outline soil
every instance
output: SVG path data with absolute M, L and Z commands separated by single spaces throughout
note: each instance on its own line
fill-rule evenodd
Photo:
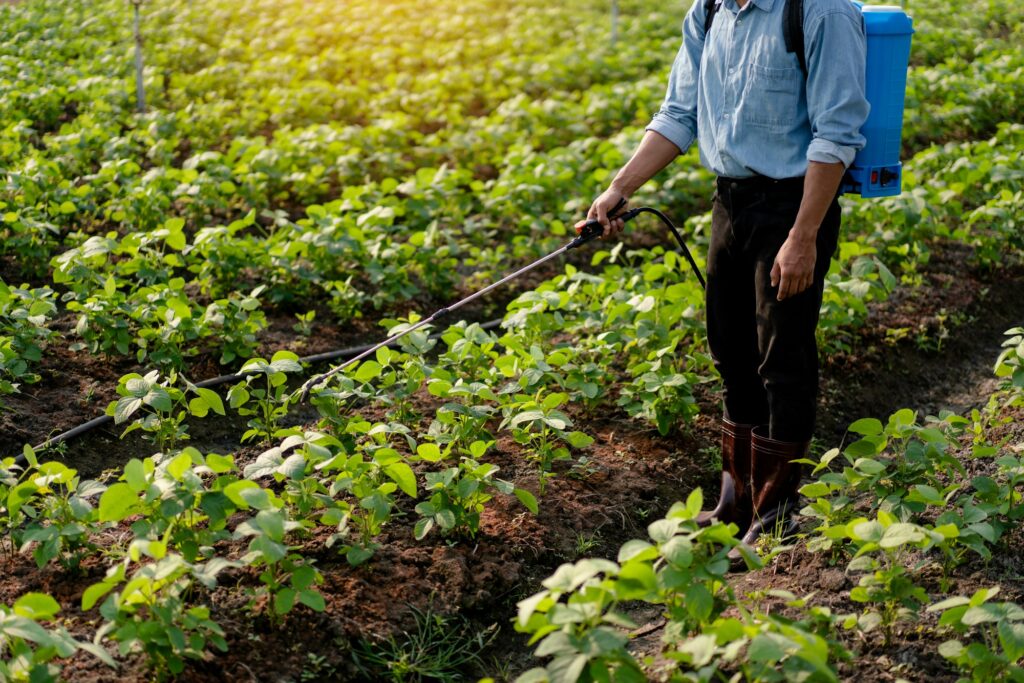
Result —
M 229 570 L 208 598 L 213 618 L 226 630 L 229 652 L 188 664 L 181 681 L 379 680 L 380 673 L 358 669 L 354 652 L 360 643 L 381 643 L 416 628 L 412 607 L 467 619 L 472 629 L 499 634 L 467 675 L 513 676 L 534 663 L 524 638 L 509 628 L 516 601 L 530 594 L 559 564 L 585 556 L 613 557 L 623 541 L 644 535 L 646 525 L 697 486 L 717 493 L 717 396 L 701 395 L 701 414 L 681 433 L 665 438 L 613 409 L 595 415 L 571 408 L 578 428 L 596 437 L 583 462 L 564 466 L 548 487 L 535 517 L 512 497 L 499 497 L 484 511 L 479 534 L 469 542 L 449 543 L 433 535 L 418 543 L 410 532 L 416 516 L 408 501 L 380 539 L 381 547 L 370 562 L 355 569 L 326 545 L 323 532 L 300 541 L 302 554 L 314 558 L 324 577 L 325 613 L 297 609 L 278 624 L 247 608 L 250 590 L 259 584 L 254 572 Z M 869 327 L 858 333 L 856 348 L 823 362 L 819 438 L 822 447 L 839 444 L 850 421 L 869 416 L 883 418 L 905 405 L 931 414 L 945 407 L 961 411 L 981 404 L 989 393 L 991 368 L 1006 329 L 1024 320 L 1024 271 L 1014 270 L 992 275 L 964 270 L 962 253 L 950 246 L 940 247 L 923 275 L 925 284 L 873 307 Z M 93 417 L 111 400 L 118 376 L 134 369 L 131 362 L 72 353 L 58 343 L 42 364 L 43 381 L 7 401 L 11 410 L 0 416 L 4 451 Z M 889 646 L 873 641 L 848 644 L 859 656 L 842 670 L 844 680 L 951 680 L 956 678 L 917 622 L 898 629 Z M 38 570 L 29 555 L 0 556 L 0 600 L 8 604 L 26 591 L 47 591 L 62 604 L 64 623 L 79 638 L 92 638 L 94 616 L 77 610 L 83 590 L 104 575 L 103 558 L 87 561 L 76 575 L 51 566 Z M 738 590 L 786 589 L 801 595 L 817 590 L 818 600 L 840 613 L 855 610 L 846 598 L 851 579 L 821 556 L 796 549 L 783 554 L 764 571 L 742 577 Z M 99 429 L 51 453 L 93 478 L 153 449 L 135 435 L 121 441 L 113 430 Z M 273 317 L 263 339 L 265 351 L 289 341 L 298 353 L 312 353 L 377 337 L 373 325 L 318 326 L 316 335 L 296 343 L 290 316 Z M 1003 599 L 1018 600 L 1024 593 L 1021 567 L 1017 558 L 999 558 L 988 564 L 977 562 L 959 571 L 951 590 L 962 594 L 997 582 L 1004 588 Z M 254 459 L 261 448 L 236 442 L 244 427 L 240 418 L 206 419 L 190 425 L 192 443 L 205 452 L 234 453 L 241 464 Z M 149 676 L 140 657 L 129 658 L 113 671 L 84 654 L 64 663 L 64 677 L 78 681 L 146 680 Z M 487 458 L 501 467 L 501 476 L 537 493 L 537 476 L 517 445 L 504 436 Z M 638 653 L 658 650 L 657 613 L 634 614 L 650 633 L 635 640 Z M 231 556 L 245 551 L 236 542 L 217 549 Z M 429 416 L 432 398 L 418 397 L 418 409 Z M 902 328 L 915 331 L 898 339 L 886 331 Z M 300 423 L 314 420 L 313 412 L 294 415 Z M 940 593 L 937 582 L 928 591 Z

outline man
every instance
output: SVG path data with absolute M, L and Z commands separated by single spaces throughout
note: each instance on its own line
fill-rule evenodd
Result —
M 763 533 L 794 531 L 791 513 L 796 504 L 801 473 L 796 460 L 806 456 L 814 427 L 818 379 L 815 335 L 825 276 L 838 241 L 841 213 L 837 198 L 841 177 L 865 142 L 859 131 L 868 114 L 865 87 L 866 40 L 860 11 L 848 0 L 803 0 L 804 71 L 796 52 L 787 52 L 784 36 L 786 0 L 724 0 L 715 7 L 707 36 L 705 0 L 696 0 L 684 20 L 682 44 L 675 59 L 664 104 L 652 120 L 635 154 L 591 207 L 587 218 L 601 221 L 606 239 L 623 231 L 623 221 L 609 220 L 608 214 L 620 199 L 627 198 L 697 140 L 702 164 L 718 175 L 707 267 L 707 331 L 711 353 L 724 385 L 721 492 L 716 509 L 700 514 L 703 525 L 716 519 L 738 524 L 744 542 L 753 545 Z

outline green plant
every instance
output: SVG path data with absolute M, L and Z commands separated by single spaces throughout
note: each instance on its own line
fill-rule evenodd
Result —
M 1024 655 L 1024 609 L 1011 602 L 996 603 L 989 601 L 999 592 L 998 587 L 977 590 L 971 597 L 952 597 L 928 607 L 928 611 L 941 612 L 939 623 L 940 628 L 949 628 L 961 636 L 975 630 L 980 636 L 980 640 L 966 645 L 956 639 L 945 641 L 939 648 L 940 654 L 969 676 L 969 681 L 979 683 L 1024 682 L 1024 669 L 1018 664 Z
M 334 665 L 329 662 L 326 656 L 310 652 L 306 656 L 306 664 L 300 674 L 300 681 L 318 681 L 336 678 L 338 673 Z
M 135 430 L 145 431 L 160 451 L 172 451 L 179 442 L 189 439 L 187 427 L 184 423 L 189 416 L 204 418 L 211 410 L 219 415 L 225 415 L 223 401 L 215 391 L 195 386 L 172 370 L 166 378 L 161 377 L 159 371 L 154 370 L 143 376 L 133 373 L 120 377 L 117 390 L 121 398 L 108 404 L 106 413 L 114 417 L 115 424 L 124 424 L 140 411 L 143 416 L 135 418 L 123 432 L 122 437 Z M 185 384 L 183 389 L 177 386 L 179 379 Z
M 1009 402 L 1015 405 L 1021 403 L 1024 398 L 1024 327 L 1016 327 L 1006 331 L 1007 338 L 1003 343 L 1003 348 L 995 364 L 995 375 L 1002 380 L 1001 388 L 1010 395 Z
M 60 669 L 52 660 L 70 658 L 78 649 L 88 652 L 110 667 L 116 667 L 116 663 L 102 647 L 93 643 L 77 641 L 61 626 L 48 629 L 40 623 L 54 620 L 60 608 L 57 602 L 47 594 L 29 592 L 19 597 L 12 606 L 0 605 L 0 679 L 13 683 L 47 683 L 60 680 Z
M 720 617 L 693 636 L 677 641 L 669 641 L 665 656 L 681 669 L 673 672 L 673 680 L 700 683 L 716 680 L 729 680 L 730 674 L 746 681 L 771 682 L 780 681 L 806 681 L 818 683 L 836 683 L 839 679 L 832 662 L 852 659 L 851 653 L 833 637 L 834 617 L 828 608 L 812 606 L 807 601 L 781 591 L 772 591 L 773 597 L 782 598 L 789 612 L 796 612 L 801 618 L 796 618 L 753 610 L 740 609 L 740 617 Z
M 829 450 L 817 461 L 803 460 L 813 467 L 812 474 L 818 480 L 802 487 L 800 493 L 812 500 L 801 512 L 821 521 L 818 536 L 809 543 L 810 550 L 831 550 L 836 538 L 843 538 L 845 524 L 856 515 L 852 502 L 860 495 L 865 495 L 873 510 L 885 511 L 903 521 L 916 520 L 935 499 L 948 500 L 959 489 L 959 485 L 945 483 L 950 479 L 964 476 L 964 467 L 951 451 L 959 444 L 958 437 L 968 420 L 952 415 L 944 415 L 940 421 L 919 425 L 915 411 L 903 409 L 892 414 L 885 425 L 873 418 L 859 420 L 850 425 L 849 431 L 862 436 L 841 451 L 848 464 L 840 471 L 832 471 L 832 464 L 840 454 L 838 449 Z
M 15 495 L 23 500 L 22 511 L 31 518 L 17 535 L 22 545 L 21 552 L 26 552 L 30 547 L 38 567 L 42 567 L 56 558 L 65 569 L 76 571 L 83 557 L 97 550 L 98 546 L 92 541 L 92 536 L 102 529 L 97 512 L 91 500 L 105 491 L 106 485 L 90 480 L 81 481 L 76 471 L 56 461 L 48 461 L 35 468 L 24 482 L 36 488 L 34 492 L 29 489 L 17 487 Z M 31 502 L 25 496 L 32 493 Z
M 555 461 L 571 459 L 569 449 L 558 443 L 563 442 L 574 448 L 584 448 L 593 443 L 593 439 L 580 431 L 566 431 L 573 426 L 568 416 L 558 408 L 568 400 L 568 394 L 556 393 L 545 396 L 539 393 L 535 398 L 519 394 L 503 406 L 504 417 L 498 429 L 510 428 L 516 442 L 527 446 L 527 456 L 537 467 L 541 495 L 545 490 L 547 480 L 553 475 L 552 466 Z
M 186 606 L 185 598 L 197 578 L 210 587 L 215 585 L 217 574 L 232 563 L 222 560 L 214 560 L 204 566 L 196 566 L 187 562 L 179 555 L 167 552 L 163 544 L 155 542 L 133 544 L 132 561 L 139 561 L 144 554 L 154 560 L 137 568 L 129 578 L 127 571 L 130 561 L 121 562 L 110 569 L 102 581 L 89 587 L 82 596 L 82 610 L 89 611 L 106 594 L 99 610 L 106 622 L 97 630 L 96 642 L 108 636 L 118 642 L 121 655 L 138 650 L 145 655 L 149 667 L 159 679 L 165 680 L 168 673 L 176 675 L 184 671 L 184 659 L 202 659 L 207 648 L 211 646 L 223 652 L 227 650 L 224 633 L 218 624 L 211 620 L 209 608 L 204 606 Z
M 596 532 L 589 534 L 582 532 L 576 534 L 574 546 L 574 554 L 575 558 L 581 558 L 599 547 L 602 541 L 600 533 Z
M 682 642 L 690 632 L 712 625 L 726 609 L 737 604 L 734 593 L 726 578 L 730 565 L 727 554 L 736 547 L 750 567 L 762 567 L 761 559 L 734 538 L 735 527 L 718 523 L 703 528 L 695 522 L 704 500 L 699 488 L 683 503 L 674 504 L 664 519 L 653 522 L 648 528 L 650 540 L 631 540 L 620 548 L 617 562 L 598 559 L 586 559 L 563 565 L 543 583 L 543 590 L 520 602 L 515 629 L 531 634 L 530 644 L 539 643 L 535 654 L 553 659 L 545 667 L 530 670 L 518 679 L 521 683 L 549 680 L 556 681 L 597 680 L 646 681 L 643 671 L 627 649 L 628 638 L 622 630 L 636 627 L 618 608 L 627 601 L 638 600 L 663 606 L 668 620 L 664 637 L 670 642 Z
M 956 526 L 942 527 L 931 530 L 918 525 L 899 521 L 889 513 L 879 510 L 877 520 L 855 519 L 846 525 L 846 535 L 858 549 L 846 570 L 864 572 L 855 588 L 849 592 L 852 601 L 869 605 L 867 612 L 847 618 L 844 625 L 850 628 L 856 626 L 866 633 L 880 626 L 883 631 L 886 645 L 891 642 L 896 622 L 911 620 L 929 600 L 923 588 L 914 583 L 912 572 L 906 566 L 909 553 L 916 550 L 927 550 L 956 536 L 958 532 Z
M 333 476 L 328 490 L 333 497 L 343 493 L 352 497 L 354 504 L 343 501 L 324 512 L 320 519 L 320 523 L 336 527 L 336 532 L 326 542 L 330 548 L 342 540 L 341 549 L 349 563 L 356 566 L 368 560 L 377 548 L 375 540 L 391 517 L 395 503 L 393 495 L 398 490 L 413 498 L 418 495 L 415 475 L 402 456 L 393 449 L 385 447 L 365 451 L 358 451 L 350 455 L 343 452 L 317 465 L 324 473 Z
M 497 637 L 498 631 L 494 626 L 481 630 L 459 615 L 444 615 L 430 607 L 425 610 L 412 606 L 411 610 L 415 625 L 414 629 L 404 633 L 399 637 L 392 636 L 380 642 L 360 641 L 354 651 L 356 665 L 364 675 L 376 680 L 401 681 L 459 681 L 468 667 L 482 665 L 480 654 Z
M 298 602 L 316 611 L 322 611 L 326 608 L 323 596 L 314 586 L 323 582 L 323 577 L 310 560 L 295 552 L 286 543 L 286 535 L 302 528 L 302 523 L 289 519 L 284 509 L 261 509 L 252 518 L 238 525 L 233 536 L 237 538 L 249 538 L 248 553 L 240 560 L 247 565 L 264 568 L 258 577 L 263 585 L 254 592 L 250 607 L 256 609 L 259 599 L 265 599 L 267 613 L 274 620 L 290 612 Z
M 492 436 L 484 427 L 495 411 L 494 407 L 485 402 L 499 402 L 499 398 L 488 384 L 481 382 L 467 382 L 460 378 L 453 383 L 449 379 L 450 375 L 442 369 L 435 369 L 427 386 L 431 395 L 450 400 L 435 410 L 435 418 L 431 423 L 427 435 L 440 444 L 456 445 L 466 449 L 479 439 L 492 440 Z
M 261 358 L 250 359 L 241 367 L 241 373 L 247 375 L 243 381 L 231 387 L 228 393 L 229 405 L 244 416 L 255 416 L 248 424 L 249 428 L 242 436 L 242 442 L 257 438 L 267 441 L 277 435 L 279 421 L 288 413 L 287 374 L 301 372 L 302 368 L 297 355 L 289 351 L 282 350 L 275 353 L 269 362 Z
M 54 300 L 55 293 L 49 288 L 30 289 L 24 286 L 12 289 L 0 278 L 0 394 L 17 392 L 20 382 L 33 383 L 39 380 L 39 375 L 30 371 L 30 365 L 39 362 L 42 357 L 42 350 L 55 334 L 47 325 L 57 310 Z
M 315 319 L 316 313 L 313 309 L 304 313 L 297 313 L 296 316 L 297 322 L 292 329 L 298 334 L 303 337 L 307 337 L 311 336 L 313 328 L 313 322 Z
M 479 529 L 480 514 L 495 492 L 515 495 L 525 507 L 534 514 L 538 513 L 537 501 L 529 491 L 516 487 L 510 482 L 495 477 L 499 469 L 495 464 L 478 462 L 494 442 L 475 441 L 469 447 L 470 455 L 460 458 L 458 465 L 439 471 L 425 473 L 425 489 L 430 495 L 430 499 L 417 504 L 415 510 L 422 516 L 413 529 L 417 540 L 423 539 L 436 525 L 444 535 L 450 534 L 474 537 Z M 446 455 L 435 444 L 421 444 L 417 449 L 418 459 L 432 463 L 442 462 Z

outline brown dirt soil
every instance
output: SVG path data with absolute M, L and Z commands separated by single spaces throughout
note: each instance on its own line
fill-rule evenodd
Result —
M 462 614 L 481 630 L 497 625 L 501 633 L 486 655 L 487 669 L 517 672 L 533 664 L 523 638 L 509 628 L 516 601 L 529 594 L 559 564 L 584 554 L 613 557 L 624 540 L 645 535 L 645 525 L 698 485 L 715 494 L 716 396 L 704 395 L 700 415 L 682 435 L 666 438 L 613 410 L 594 416 L 572 408 L 577 427 L 598 439 L 585 453 L 589 461 L 552 479 L 537 516 L 528 514 L 513 497 L 498 497 L 483 514 L 480 534 L 470 542 L 449 543 L 433 535 L 418 543 L 410 530 L 416 516 L 409 501 L 402 502 L 400 517 L 385 530 L 377 556 L 363 567 L 351 568 L 315 534 L 302 541 L 302 553 L 314 558 L 324 575 L 327 610 L 321 615 L 298 609 L 277 625 L 246 609 L 246 589 L 258 584 L 253 572 L 226 572 L 217 591 L 202 597 L 227 633 L 230 651 L 190 663 L 180 680 L 298 680 L 304 672 L 321 680 L 367 680 L 353 665 L 352 648 L 358 640 L 379 641 L 412 629 L 411 605 Z M 1016 295 L 1024 281 L 1022 272 L 1003 273 L 991 279 L 977 272 L 948 277 L 960 255 L 941 252 L 926 273 L 922 292 L 896 296 L 874 309 L 872 321 L 853 353 L 824 363 L 821 440 L 826 446 L 838 443 L 848 422 L 868 414 L 883 418 L 900 406 L 942 407 L 953 396 L 982 400 L 972 390 L 989 372 L 1004 329 L 1024 320 L 1024 301 Z M 114 383 L 127 368 L 58 351 L 44 361 L 44 379 L 15 413 L 4 415 L 3 432 L 9 448 L 42 425 L 91 417 L 105 404 Z M 76 576 L 49 567 L 38 571 L 28 555 L 0 558 L 0 599 L 8 603 L 29 589 L 49 592 L 61 602 L 66 625 L 81 639 L 92 636 L 95 614 L 77 611 L 82 591 L 104 574 L 100 559 L 90 559 Z M 800 594 L 816 590 L 840 612 L 850 580 L 820 557 L 794 550 L 775 561 L 771 569 L 744 578 L 741 589 L 786 588 Z M 951 675 L 929 642 L 921 646 L 919 632 L 907 629 L 887 648 L 863 643 L 857 670 L 844 669 L 844 679 L 884 680 L 902 664 L 914 664 L 938 681 Z M 144 442 L 101 430 L 69 445 L 62 456 L 89 477 L 152 451 Z M 238 445 L 242 419 L 202 420 L 191 426 L 194 445 L 205 451 L 233 452 L 242 464 L 258 455 L 260 447 Z M 128 658 L 116 672 L 81 654 L 66 663 L 64 676 L 73 681 L 143 680 L 147 676 L 138 657 Z M 488 457 L 502 468 L 501 475 L 536 493 L 536 477 L 519 447 L 504 436 Z M 1007 587 L 1008 599 L 1024 590 L 1018 565 L 994 562 L 957 578 L 956 590 L 997 581 Z M 941 350 L 904 341 L 886 342 L 886 328 L 937 324 L 958 313 L 960 325 L 948 323 Z M 346 343 L 351 329 L 318 336 L 301 353 Z M 291 317 L 271 324 L 273 346 L 286 339 Z M 418 408 L 430 415 L 430 397 L 419 399 Z M 221 552 L 242 553 L 240 546 L 227 544 Z M 307 411 L 294 419 L 310 422 L 315 416 Z M 646 643 L 656 647 L 658 634 L 653 632 Z M 95 397 L 83 405 L 82 395 Z

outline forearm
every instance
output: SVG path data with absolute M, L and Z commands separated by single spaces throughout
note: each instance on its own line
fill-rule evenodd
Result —
M 812 161 L 808 164 L 801 204 L 793 227 L 789 235 L 797 240 L 813 242 L 829 207 L 836 195 L 846 167 L 841 163 L 827 163 Z
M 680 154 L 679 148 L 665 137 L 655 131 L 647 131 L 637 149 L 629 161 L 617 174 L 610 187 L 624 196 L 629 197 L 638 189 L 665 167 Z

